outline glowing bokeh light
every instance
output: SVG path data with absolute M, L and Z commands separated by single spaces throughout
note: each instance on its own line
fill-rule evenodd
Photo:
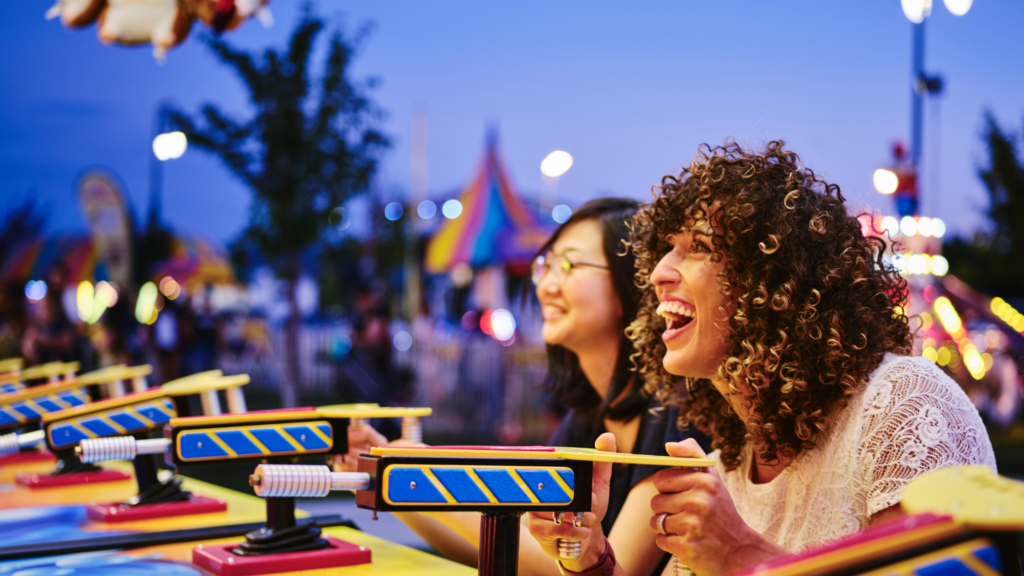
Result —
M 552 211 L 552 217 L 555 222 L 559 224 L 562 224 L 569 220 L 572 214 L 572 211 L 570 207 L 564 204 L 558 204 Z
M 437 212 L 437 207 L 435 203 L 429 200 L 424 200 L 417 206 L 417 213 L 419 217 L 426 220 L 434 217 Z
M 48 291 L 47 284 L 42 280 L 31 280 L 26 283 L 24 292 L 28 299 L 33 302 L 37 302 L 43 299 L 46 295 Z
M 502 309 L 496 309 L 490 315 L 490 323 L 491 333 L 494 338 L 500 341 L 506 341 L 510 339 L 514 336 L 516 325 L 514 318 L 508 310 Z
M 904 216 L 900 222 L 900 229 L 902 233 L 906 236 L 912 236 L 916 234 L 918 229 L 917 222 L 913 217 L 909 216 Z
M 449 219 L 456 219 L 463 213 L 463 207 L 461 202 L 455 199 L 450 199 L 443 204 L 442 209 L 442 214 Z
M 393 338 L 393 345 L 395 349 L 401 352 L 404 352 L 410 349 L 413 341 L 411 335 L 405 331 L 398 331 Z
M 570 169 L 573 163 L 573 157 L 565 151 L 557 150 L 550 153 L 542 162 L 540 167 L 543 174 L 548 177 L 553 178 L 558 178 Z
M 138 322 L 145 324 L 152 324 L 156 319 L 156 307 L 158 295 L 157 286 L 152 282 L 146 282 L 140 289 L 139 295 L 136 304 L 135 315 Z
M 82 321 L 87 321 L 91 318 L 93 313 L 94 293 L 93 285 L 88 281 L 82 281 L 78 286 L 76 292 L 76 300 L 78 315 Z
M 159 160 L 164 161 L 181 157 L 185 152 L 187 148 L 187 139 L 184 133 L 178 131 L 158 135 L 154 138 L 152 146 L 154 154 Z
M 920 24 L 924 19 L 930 15 L 932 4 L 932 0 L 901 0 L 901 6 L 904 14 L 913 24 Z
M 971 8 L 974 0 L 944 0 L 944 4 L 949 12 L 956 16 L 963 16 L 967 14 Z
M 943 276 L 948 273 L 949 267 L 948 260 L 942 256 L 934 256 L 931 260 L 931 273 L 936 276 Z
M 889 170 L 880 168 L 875 171 L 873 177 L 873 181 L 875 188 L 879 193 L 887 195 L 895 192 L 898 186 L 898 176 L 893 172 Z
M 891 236 L 896 235 L 899 231 L 899 221 L 895 217 L 887 216 L 882 219 L 881 224 L 881 230 L 885 231 Z
M 404 211 L 402 205 L 397 202 L 390 202 L 385 208 L 385 216 L 388 220 L 392 221 L 396 221 L 402 217 Z

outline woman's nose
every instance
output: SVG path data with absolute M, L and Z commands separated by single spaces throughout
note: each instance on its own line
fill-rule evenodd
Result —
M 671 264 L 672 253 L 668 253 L 660 260 L 650 276 L 650 283 L 656 287 L 669 286 L 679 282 L 680 276 L 677 270 Z

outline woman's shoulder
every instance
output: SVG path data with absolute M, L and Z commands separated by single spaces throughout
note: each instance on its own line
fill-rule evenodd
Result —
M 933 362 L 924 357 L 906 356 L 887 353 L 880 364 L 870 376 L 863 393 L 863 406 L 866 413 L 874 413 L 890 411 L 903 403 L 908 401 L 920 403 L 930 399 L 962 409 L 969 409 L 975 411 L 973 405 L 958 384 L 954 381 Z

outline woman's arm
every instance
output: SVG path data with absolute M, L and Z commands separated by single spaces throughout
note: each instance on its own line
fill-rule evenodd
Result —
M 477 547 L 440 521 L 423 514 L 412 512 L 397 512 L 393 514 L 438 552 L 449 559 L 471 567 L 478 567 L 478 551 Z
M 622 567 L 625 574 L 646 575 L 652 573 L 665 553 L 657 547 L 654 534 L 649 528 L 651 499 L 658 494 L 651 476 L 636 484 L 629 493 L 613 526 L 608 537 L 609 542 L 615 552 L 618 565 Z

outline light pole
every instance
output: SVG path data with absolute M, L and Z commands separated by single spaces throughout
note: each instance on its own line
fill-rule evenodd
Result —
M 165 102 L 158 107 L 154 125 L 154 138 L 152 142 L 153 155 L 150 159 L 150 176 L 149 225 L 153 225 L 158 221 L 161 210 L 162 182 L 162 162 L 169 160 L 176 159 L 182 156 L 187 148 L 187 139 L 184 133 L 179 131 L 167 132 L 169 121 L 168 115 L 170 108 Z

